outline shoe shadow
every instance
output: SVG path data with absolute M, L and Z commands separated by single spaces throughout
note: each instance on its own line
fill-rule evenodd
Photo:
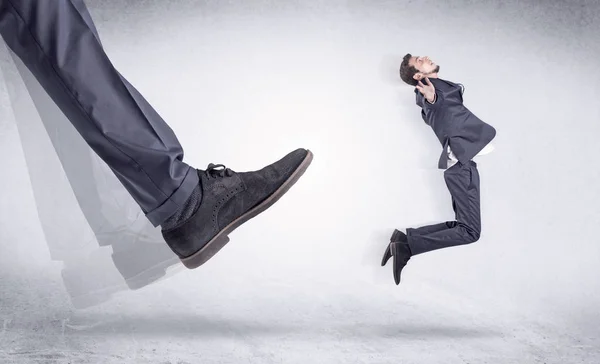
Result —
M 80 316 L 78 322 L 69 322 L 65 323 L 66 333 L 73 335 L 124 335 L 128 336 L 132 334 L 148 336 L 165 337 L 188 337 L 192 336 L 209 337 L 286 336 L 292 334 L 300 338 L 304 337 L 313 340 L 317 336 L 329 336 L 333 333 L 334 337 L 343 337 L 349 340 L 367 340 L 373 338 L 383 339 L 424 340 L 449 339 L 478 339 L 496 337 L 501 337 L 502 333 L 489 329 L 464 326 L 422 324 L 414 323 L 407 323 L 375 324 L 363 323 L 352 325 L 341 325 L 334 323 L 330 325 L 321 321 L 315 322 L 309 321 L 293 324 L 287 324 L 279 322 L 258 322 L 239 319 L 226 319 L 210 318 L 193 315 L 137 316 L 108 316 L 103 314 Z
M 394 338 L 398 339 L 419 340 L 444 339 L 476 339 L 497 337 L 501 337 L 502 333 L 498 331 L 486 328 L 451 325 L 439 325 L 408 323 L 392 323 L 388 324 L 380 324 L 370 325 L 366 324 L 347 326 L 340 330 L 356 336 L 365 337 Z
M 287 325 L 246 321 L 241 319 L 226 319 L 210 318 L 193 315 L 132 316 L 108 316 L 104 314 L 88 315 L 78 317 L 77 321 L 71 320 L 65 324 L 66 332 L 75 335 L 128 335 L 135 334 L 161 337 L 165 336 L 178 337 L 202 336 L 207 337 L 258 336 L 283 335 L 298 329 Z

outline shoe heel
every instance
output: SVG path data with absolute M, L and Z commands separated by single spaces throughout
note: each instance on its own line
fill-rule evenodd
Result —
M 210 241 L 200 250 L 191 256 L 186 258 L 182 258 L 181 260 L 184 266 L 189 269 L 194 269 L 199 267 L 205 263 L 220 251 L 230 240 L 228 236 L 222 235 L 214 238 Z
M 391 242 L 406 242 L 407 240 L 407 235 L 402 232 L 396 229 L 395 229 L 390 239 Z

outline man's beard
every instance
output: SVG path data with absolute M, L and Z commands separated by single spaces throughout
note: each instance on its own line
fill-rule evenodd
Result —
M 429 75 L 434 74 L 439 72 L 440 68 L 440 67 L 438 64 L 435 69 L 432 71 L 427 73 L 427 75 Z

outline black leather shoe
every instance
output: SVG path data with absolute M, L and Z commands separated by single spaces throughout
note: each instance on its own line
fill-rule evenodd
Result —
M 401 278 L 401 273 L 403 268 L 405 267 L 411 256 L 411 252 L 409 247 L 406 242 L 394 242 L 390 244 L 391 253 L 393 257 L 393 274 L 396 285 L 399 285 Z
M 390 243 L 387 247 L 385 251 L 381 262 L 381 266 L 385 266 L 390 258 L 392 257 L 391 244 L 391 243 L 398 242 L 403 242 L 407 243 L 407 239 L 406 235 L 402 232 L 396 229 L 395 229 L 390 239 Z
M 192 269 L 199 267 L 210 259 L 229 242 L 229 234 L 245 222 L 261 213 L 278 201 L 304 173 L 313 159 L 313 155 L 310 151 L 303 149 L 297 149 L 278 161 L 258 171 L 238 173 L 222 165 L 209 165 L 206 171 L 198 170 L 202 191 L 202 199 L 197 210 L 188 220 L 178 227 L 162 231 L 163 236 L 168 245 L 178 256 L 187 268 Z

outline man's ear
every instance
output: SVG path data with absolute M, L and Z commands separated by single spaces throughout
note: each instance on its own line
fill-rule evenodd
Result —
M 416 73 L 413 77 L 415 80 L 420 81 L 423 77 L 424 76 L 420 73 Z

